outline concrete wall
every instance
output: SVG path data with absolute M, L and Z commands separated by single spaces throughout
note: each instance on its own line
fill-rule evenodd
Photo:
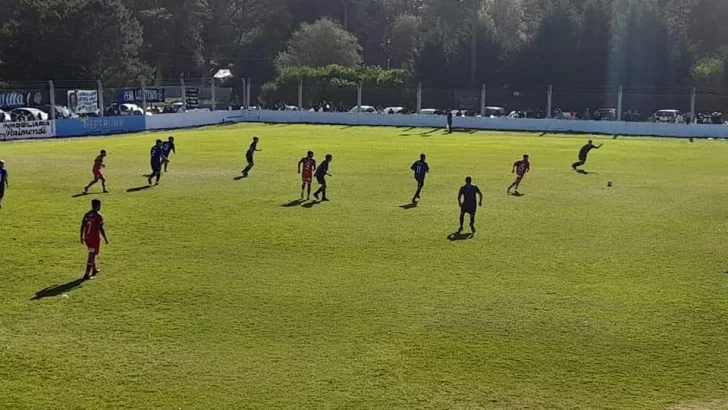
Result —
M 642 122 L 638 123 L 610 121 L 578 121 L 547 119 L 526 119 L 462 117 L 454 117 L 453 122 L 454 127 L 466 129 L 515 131 L 586 133 L 631 136 L 655 136 L 688 138 L 697 137 L 728 138 L 728 125 L 692 124 L 671 124 Z M 444 116 L 420 115 L 393 115 L 371 114 L 327 113 L 284 111 L 247 111 L 233 121 L 250 122 L 326 124 L 349 125 L 429 127 L 444 127 L 446 121 Z

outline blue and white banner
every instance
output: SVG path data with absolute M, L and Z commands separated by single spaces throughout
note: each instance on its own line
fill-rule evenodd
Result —
M 68 90 L 67 93 L 68 108 L 74 113 L 79 114 L 84 114 L 95 113 L 99 111 L 98 98 L 98 92 L 95 90 Z
M 48 102 L 48 93 L 43 91 L 0 91 L 0 109 L 9 110 L 20 107 L 33 107 L 49 103 Z
M 117 91 L 116 98 L 116 102 L 120 104 L 127 103 L 142 103 L 144 100 L 143 96 L 146 95 L 146 103 L 156 103 L 165 101 L 165 90 L 160 88 L 152 88 L 150 89 L 130 89 Z
M 58 137 L 81 136 L 86 135 L 102 135 L 126 133 L 142 131 L 146 129 L 146 120 L 145 116 L 138 116 L 135 115 L 131 116 L 92 117 L 81 119 L 56 120 L 55 135 Z

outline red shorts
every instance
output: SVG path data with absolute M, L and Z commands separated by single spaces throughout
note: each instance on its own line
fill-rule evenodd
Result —
M 94 178 L 94 179 L 99 180 L 105 180 L 105 177 L 102 169 L 97 169 L 99 170 L 92 170 Z
M 302 174 L 302 182 L 307 183 L 311 183 L 313 178 L 313 175 L 311 174 Z
M 100 240 L 96 241 L 92 240 L 86 240 L 85 243 L 88 249 L 89 253 L 93 253 L 94 255 L 98 256 L 100 252 L 101 241 Z

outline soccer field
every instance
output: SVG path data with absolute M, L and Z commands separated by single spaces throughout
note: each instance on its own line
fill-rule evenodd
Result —
M 336 409 L 679 409 L 728 408 L 728 274 L 728 183 L 726 142 L 594 137 L 604 148 L 592 152 L 582 175 L 569 168 L 588 136 L 547 136 L 485 132 L 444 134 L 441 130 L 326 126 L 238 125 L 176 132 L 113 137 L 0 144 L 10 179 L 0 218 L 0 408 L 5 409 Z M 100 276 L 81 284 L 87 249 L 77 241 L 80 221 L 92 198 L 101 198 L 110 244 L 102 248 Z M 300 179 L 295 166 L 307 150 L 314 150 L 319 163 L 327 152 L 333 154 L 328 203 L 285 206 L 300 196 Z M 478 211 L 478 232 L 472 240 L 448 241 L 458 224 L 457 192 L 468 174 L 485 194 L 485 206 Z M 153 139 L 176 136 L 178 152 L 158 187 L 128 191 L 145 185 Z M 106 174 L 111 193 L 73 197 L 90 179 L 93 159 L 100 149 L 108 150 Z M 416 187 L 409 168 L 423 151 L 432 167 L 418 207 L 405 209 Z M 505 195 L 512 180 L 511 165 L 528 152 L 532 167 L 519 197 Z M 237 180 L 251 136 L 261 136 L 251 177 Z

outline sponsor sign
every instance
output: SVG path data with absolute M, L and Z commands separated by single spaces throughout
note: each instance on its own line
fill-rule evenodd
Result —
M 57 120 L 55 126 L 55 135 L 58 137 L 81 136 L 86 135 L 103 135 L 123 133 L 143 131 L 146 127 L 146 120 L 145 116 L 138 116 L 120 116 L 98 117 L 92 117 L 81 119 L 77 119 Z
M 68 108 L 74 113 L 81 114 L 95 113 L 99 111 L 98 100 L 98 92 L 95 90 L 68 90 L 67 93 Z
M 186 97 L 186 101 L 185 101 L 187 108 L 191 108 L 192 109 L 196 108 L 199 104 L 199 89 L 197 88 L 186 88 L 185 97 Z
M 41 91 L 0 91 L 0 109 L 8 110 L 20 107 L 32 107 L 41 105 L 45 103 L 47 99 L 45 93 Z
M 130 89 L 118 91 L 116 95 L 116 102 L 120 104 L 127 103 L 143 103 L 144 99 L 143 96 L 146 95 L 146 103 L 156 103 L 165 101 L 165 90 L 160 88 L 143 89 Z
M 36 121 L 6 122 L 0 123 L 0 140 L 13 140 L 22 139 L 45 138 L 50 138 L 54 136 L 54 125 L 52 121 L 46 120 L 40 120 Z
M 466 110 L 480 112 L 480 93 L 476 91 L 462 90 L 456 90 L 453 95 L 456 108 L 462 110 Z

